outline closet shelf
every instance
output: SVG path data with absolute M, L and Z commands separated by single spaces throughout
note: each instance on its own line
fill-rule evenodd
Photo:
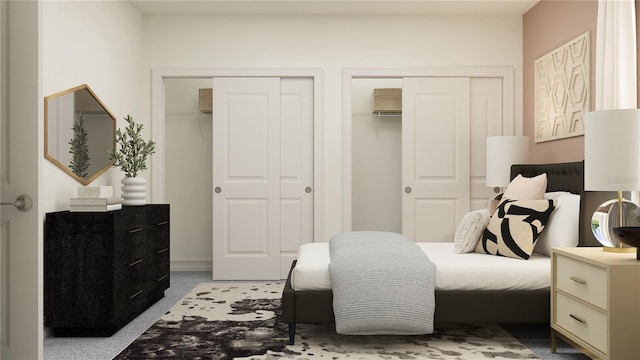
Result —
M 381 112 L 361 111 L 354 111 L 356 112 L 352 112 L 352 116 L 366 116 L 387 117 L 397 117 L 402 116 L 402 113 L 397 113 Z
M 196 111 L 197 112 L 167 112 L 166 111 L 165 116 L 199 116 L 210 117 L 213 115 L 210 113 L 204 113 Z

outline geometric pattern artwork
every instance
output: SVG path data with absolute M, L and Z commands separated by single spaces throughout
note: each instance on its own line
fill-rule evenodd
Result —
M 590 37 L 588 31 L 536 60 L 534 64 L 534 92 L 535 139 L 535 143 L 576 136 L 584 135 L 584 116 L 590 106 Z

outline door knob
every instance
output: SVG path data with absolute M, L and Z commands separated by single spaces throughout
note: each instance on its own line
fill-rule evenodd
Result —
M 309 186 L 308 185 L 305 189 L 306 194 L 307 193 L 311 193 L 312 192 L 312 188 Z
M 217 193 L 220 193 L 221 191 L 221 187 L 215 187 L 214 191 Z
M 407 188 L 406 186 L 404 190 L 407 194 L 411 193 L 412 189 L 411 187 L 407 186 Z
M 1 202 L 0 205 L 11 205 L 15 206 L 18 210 L 22 211 L 26 211 L 30 210 L 33 204 L 32 198 L 30 196 L 26 195 L 21 195 L 13 202 Z

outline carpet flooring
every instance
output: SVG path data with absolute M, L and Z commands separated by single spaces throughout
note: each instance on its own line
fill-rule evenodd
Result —
M 282 283 L 200 283 L 117 356 L 115 360 L 161 359 L 320 359 L 436 359 L 449 360 L 466 359 L 587 359 L 575 351 L 568 354 L 548 354 L 552 357 L 540 357 L 501 326 L 494 324 L 453 324 L 446 326 L 438 326 L 433 334 L 417 336 L 348 336 L 336 334 L 334 325 L 298 324 L 295 345 L 287 345 L 287 324 L 280 322 L 280 298 L 282 290 Z M 526 338 L 524 331 L 531 328 L 512 328 Z
M 113 335 L 109 337 L 55 337 L 45 328 L 46 337 L 43 342 L 44 354 L 44 360 L 111 360 L 138 337 L 199 283 L 211 281 L 211 271 L 173 271 L 170 278 L 170 288 L 165 291 L 165 296 Z
M 45 328 L 44 351 L 44 360 L 112 360 L 148 329 L 197 285 L 203 282 L 211 282 L 211 271 L 173 271 L 171 275 L 171 287 L 166 290 L 163 298 L 116 333 L 110 337 L 53 337 Z M 587 360 L 589 359 L 572 347 L 560 341 L 557 353 L 550 353 L 549 324 L 521 324 L 513 325 L 500 324 L 504 329 L 538 356 L 541 360 Z

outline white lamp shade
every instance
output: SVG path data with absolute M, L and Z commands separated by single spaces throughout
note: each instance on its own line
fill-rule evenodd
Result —
M 584 138 L 585 148 L 585 190 L 596 191 L 635 191 L 640 190 L 640 109 L 617 109 L 590 112 L 585 114 L 585 134 Z
M 506 187 L 511 181 L 510 175 L 511 165 L 527 163 L 528 159 L 529 145 L 529 138 L 526 136 L 494 136 L 486 138 L 486 185 L 489 187 Z

